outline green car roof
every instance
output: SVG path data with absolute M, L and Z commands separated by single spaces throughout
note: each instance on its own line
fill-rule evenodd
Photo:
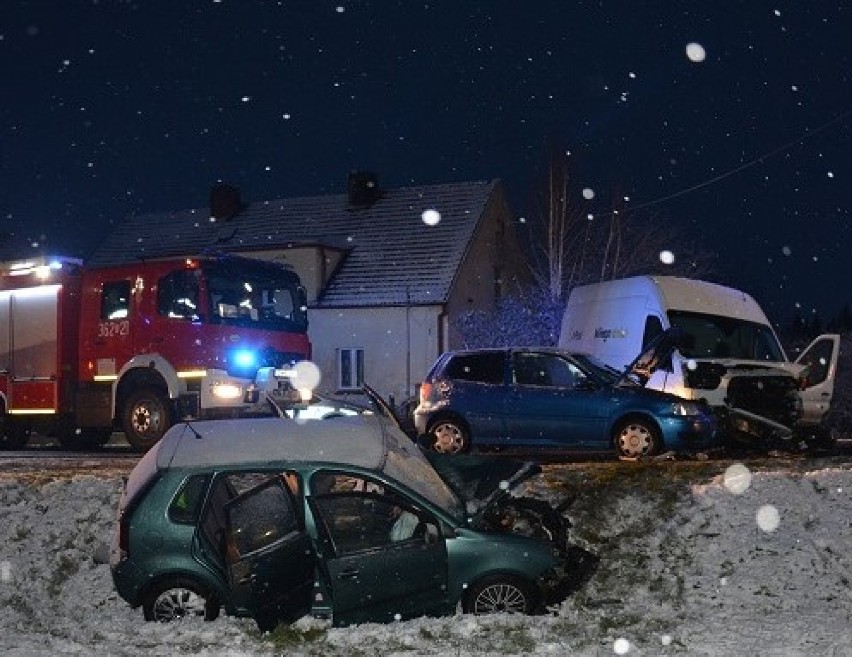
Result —
M 317 463 L 321 462 L 342 463 L 378 470 L 383 466 L 388 449 L 408 438 L 380 416 L 354 416 L 301 422 L 287 418 L 266 418 L 199 421 L 173 426 L 155 447 L 157 469 L 254 465 L 280 461 L 291 463 L 306 462 Z

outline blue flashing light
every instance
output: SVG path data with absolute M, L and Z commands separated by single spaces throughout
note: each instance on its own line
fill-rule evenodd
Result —
M 238 367 L 245 368 L 253 367 L 256 365 L 257 357 L 256 353 L 251 350 L 240 350 L 235 352 L 233 358 L 235 363 Z

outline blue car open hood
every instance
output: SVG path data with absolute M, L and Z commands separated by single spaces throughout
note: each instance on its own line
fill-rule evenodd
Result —
M 636 376 L 640 384 L 644 387 L 655 370 L 670 362 L 673 351 L 679 347 L 684 337 L 683 331 L 675 328 L 671 328 L 664 331 L 652 340 L 648 344 L 624 370 L 616 384 L 628 380 L 632 376 Z
M 448 484 L 464 503 L 469 522 L 474 523 L 490 508 L 520 484 L 541 472 L 541 467 L 535 463 L 487 456 L 458 454 L 443 454 L 432 452 L 425 452 L 426 457 L 444 481 Z

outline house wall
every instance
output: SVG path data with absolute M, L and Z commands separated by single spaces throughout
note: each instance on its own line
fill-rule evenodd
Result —
M 319 367 L 322 377 L 318 393 L 339 396 L 343 393 L 336 384 L 338 376 L 338 349 L 364 349 L 364 380 L 386 398 L 392 396 L 398 403 L 412 394 L 442 350 L 447 323 L 440 306 L 342 308 L 329 309 L 310 307 L 309 312 L 309 335 L 313 349 L 313 361 Z M 244 252 L 240 255 L 289 264 L 299 275 L 307 293 L 309 305 L 313 303 L 324 286 L 326 278 L 332 274 L 343 255 L 342 251 L 316 247 Z
M 412 395 L 441 351 L 439 347 L 441 305 L 430 306 L 326 309 L 312 307 L 309 311 L 309 333 L 313 347 L 313 360 L 323 374 L 319 391 L 326 394 L 342 395 L 336 384 L 338 372 L 338 349 L 364 349 L 364 382 L 370 385 L 386 398 L 393 396 L 397 403 Z
M 243 255 L 287 263 L 299 274 L 306 289 L 309 303 L 309 334 L 313 347 L 313 358 L 323 374 L 319 392 L 340 396 L 341 392 L 336 384 L 338 373 L 338 350 L 343 349 L 364 349 L 364 380 L 385 397 L 393 396 L 398 403 L 413 394 L 434 361 L 443 351 L 463 347 L 462 339 L 455 327 L 454 318 L 469 310 L 493 310 L 497 293 L 495 278 L 499 272 L 502 294 L 513 292 L 524 278 L 525 266 L 513 227 L 513 217 L 501 185 L 497 185 L 488 200 L 482 218 L 452 286 L 446 307 L 440 304 L 427 306 L 324 308 L 315 307 L 314 303 L 344 256 L 345 250 L 319 246 L 284 248 L 248 252 Z
M 269 250 L 240 252 L 240 255 L 291 265 L 298 274 L 306 291 L 307 298 L 309 303 L 314 302 L 339 264 L 344 254 L 342 250 L 327 247 L 315 246 L 303 247 L 281 248 Z
M 528 280 L 528 273 L 520 246 L 513 225 L 513 214 L 499 185 L 490 198 L 469 249 L 460 267 L 447 304 L 447 321 L 446 340 L 443 350 L 464 348 L 462 337 L 456 328 L 454 320 L 464 313 L 471 311 L 481 311 L 488 312 L 494 309 L 498 294 L 503 295 L 512 293 Z M 501 282 L 497 286 L 498 275 Z

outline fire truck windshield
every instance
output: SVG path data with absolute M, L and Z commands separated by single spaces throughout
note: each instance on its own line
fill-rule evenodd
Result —
M 207 263 L 204 268 L 212 322 L 267 330 L 302 331 L 307 330 L 307 311 L 304 291 L 296 274 L 280 267 L 242 260 L 238 262 L 218 263 Z

